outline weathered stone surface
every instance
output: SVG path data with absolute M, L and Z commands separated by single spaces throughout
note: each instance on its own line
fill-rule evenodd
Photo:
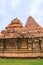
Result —
M 35 20 L 30 16 L 27 21 L 25 26 L 23 28 L 23 26 L 20 20 L 17 18 L 11 21 L 11 23 L 7 26 L 6 26 L 4 31 L 3 29 L 0 33 L 0 57 L 43 57 L 43 28 L 38 24 L 37 24 Z
M 31 35 L 36 36 L 43 36 L 43 29 L 33 18 L 33 17 L 30 16 L 27 20 L 27 21 L 24 27 L 23 26 L 21 22 L 18 18 L 16 18 L 13 20 L 12 20 L 10 24 L 8 24 L 7 28 L 6 26 L 4 31 L 3 29 L 1 32 L 2 36 L 3 34 L 5 38 L 16 38 L 21 37 L 19 38 L 23 37 L 27 37 L 28 36 L 29 37 Z M 42 34 L 42 35 L 41 35 L 41 34 Z
M 30 28 L 28 29 L 40 28 L 41 26 L 37 23 L 33 17 L 29 16 L 29 17 L 26 22 L 25 27 Z

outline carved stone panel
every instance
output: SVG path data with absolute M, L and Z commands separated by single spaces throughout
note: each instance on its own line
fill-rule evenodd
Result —
M 39 50 L 39 40 L 34 40 L 33 45 L 33 50 Z
M 28 50 L 32 50 L 32 40 L 28 40 Z
M 22 48 L 27 49 L 27 44 L 25 39 L 23 39 L 22 42 L 22 47 L 20 48 L 24 49 Z
M 3 48 L 3 40 L 0 40 L 0 48 Z
M 17 48 L 17 44 L 16 40 L 8 40 L 8 43 L 6 43 L 7 47 L 6 45 L 7 48 L 16 49 Z

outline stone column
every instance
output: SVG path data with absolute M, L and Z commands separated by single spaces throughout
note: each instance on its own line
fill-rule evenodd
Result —
M 31 47 L 33 51 L 33 47 L 34 39 L 31 39 Z
M 6 41 L 5 43 L 6 39 L 4 39 L 3 42 L 3 49 L 6 49 Z
M 27 46 L 27 51 L 28 49 L 28 37 L 26 40 Z
M 21 48 L 21 39 L 19 37 L 17 42 L 18 46 L 18 50 L 22 49 Z
M 40 38 L 39 41 L 39 47 L 41 51 L 41 44 L 42 40 Z

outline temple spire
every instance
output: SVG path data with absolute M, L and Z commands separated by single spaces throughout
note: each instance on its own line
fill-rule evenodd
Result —
M 35 19 L 31 16 L 30 15 L 26 22 L 25 27 L 28 28 L 40 28 L 41 26 L 37 23 L 36 23 Z
M 9 28 L 22 28 L 23 26 L 21 22 L 18 18 L 16 18 L 12 20 L 10 24 L 6 27 L 6 29 Z

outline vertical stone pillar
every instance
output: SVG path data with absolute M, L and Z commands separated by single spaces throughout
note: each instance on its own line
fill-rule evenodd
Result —
M 26 40 L 27 46 L 27 51 L 28 49 L 28 37 Z
M 22 49 L 21 48 L 21 39 L 19 37 L 17 42 L 18 46 L 18 50 Z
M 41 51 L 41 43 L 42 41 L 40 37 L 39 42 L 39 47 Z
M 6 49 L 6 41 L 5 43 L 6 40 L 4 38 L 3 43 L 3 49 Z
M 34 39 L 32 39 L 32 51 L 33 49 Z

